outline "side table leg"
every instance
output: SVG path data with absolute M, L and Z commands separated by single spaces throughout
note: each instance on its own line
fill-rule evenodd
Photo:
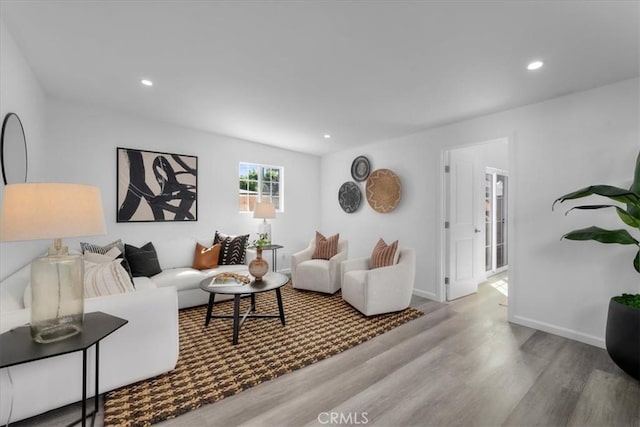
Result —
M 86 426 L 86 415 L 87 407 L 86 409 L 87 386 L 87 350 L 85 347 L 82 354 L 83 362 L 82 385 L 82 414 L 81 425 L 84 427 Z
M 276 290 L 278 306 L 279 309 L 280 319 L 283 326 L 285 325 L 285 318 L 281 293 L 280 288 L 277 288 Z
M 234 297 L 233 330 L 233 342 L 232 340 L 233 345 L 237 345 L 238 341 L 240 321 L 239 319 L 240 305 L 240 294 L 235 294 Z
M 251 312 L 255 312 L 256 308 L 255 307 L 255 293 L 251 293 L 253 294 L 250 294 L 251 306 Z
M 272 252 L 272 271 L 275 272 L 277 271 L 277 264 L 276 266 L 277 260 L 277 249 L 273 249 Z
M 95 347 L 95 385 L 94 410 L 93 418 L 94 420 L 98 412 L 99 400 L 99 345 L 99 341 L 97 341 Z
M 214 301 L 215 297 L 215 293 L 210 293 L 205 321 L 205 326 L 208 326 L 211 318 Z

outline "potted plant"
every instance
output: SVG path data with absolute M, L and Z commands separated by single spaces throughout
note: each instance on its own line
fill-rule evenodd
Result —
M 559 197 L 554 203 L 596 195 L 608 198 L 618 204 L 600 204 L 576 206 L 570 209 L 567 213 L 575 209 L 583 210 L 614 209 L 620 219 L 633 233 L 626 229 L 608 230 L 593 226 L 569 232 L 561 237 L 571 240 L 592 240 L 607 244 L 617 244 L 634 246 L 637 251 L 632 263 L 635 269 L 640 275 L 640 238 L 637 234 L 640 229 L 640 152 L 636 160 L 634 177 L 630 189 L 626 189 L 605 185 L 593 185 Z M 622 369 L 633 377 L 640 380 L 640 294 L 624 294 L 610 298 L 605 338 L 607 350 L 613 361 Z M 640 283 L 640 278 L 636 284 Z
M 267 233 L 259 233 L 257 234 L 258 238 L 252 241 L 251 245 L 257 249 L 261 249 L 265 246 L 269 245 L 270 244 L 269 237 Z
M 270 244 L 268 234 L 264 233 L 259 233 L 257 239 L 252 241 L 252 246 L 256 248 L 256 258 L 251 261 L 248 266 L 249 271 L 255 278 L 255 282 L 261 282 L 263 277 L 268 271 L 268 265 L 267 261 L 262 258 L 263 247 Z

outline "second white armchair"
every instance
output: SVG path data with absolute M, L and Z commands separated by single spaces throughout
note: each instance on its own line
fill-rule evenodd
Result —
M 344 300 L 367 316 L 403 310 L 409 307 L 415 280 L 415 250 L 411 248 L 399 249 L 399 258 L 397 264 L 378 268 L 370 269 L 370 258 L 355 258 L 342 263 L 342 296 Z

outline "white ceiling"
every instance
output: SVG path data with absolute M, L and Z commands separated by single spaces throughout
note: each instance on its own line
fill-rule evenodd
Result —
M 322 154 L 353 146 L 413 133 L 434 126 L 519 106 L 639 76 L 639 1 L 239 1 L 25 1 L 1 0 L 0 14 L 49 96 L 99 105 L 136 115 L 303 152 Z M 524 69 L 531 59 L 542 59 L 546 65 L 535 74 Z M 140 78 L 150 78 L 155 84 L 151 89 L 139 85 Z M 325 132 L 334 136 L 325 141 Z

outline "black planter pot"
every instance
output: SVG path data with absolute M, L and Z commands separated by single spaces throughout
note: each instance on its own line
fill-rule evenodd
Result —
M 612 360 L 623 370 L 635 379 L 640 380 L 640 310 L 617 302 L 612 298 L 609 305 L 607 325 L 606 328 L 606 344 L 607 350 Z

